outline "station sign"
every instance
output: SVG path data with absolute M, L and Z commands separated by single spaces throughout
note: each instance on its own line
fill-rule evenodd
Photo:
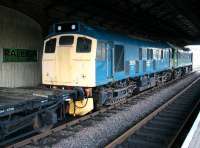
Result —
M 38 60 L 38 55 L 37 50 L 20 49 L 18 49 L 10 48 L 4 48 L 3 51 L 3 62 L 37 62 Z

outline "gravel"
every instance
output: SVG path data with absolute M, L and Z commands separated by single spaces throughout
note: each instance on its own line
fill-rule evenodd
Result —
M 97 118 L 88 120 L 83 122 L 83 123 L 56 133 L 54 135 L 41 140 L 37 143 L 32 145 L 27 145 L 26 148 L 41 147 L 66 148 L 77 148 L 86 147 L 90 148 L 99 147 L 103 147 L 110 141 L 121 133 L 122 133 L 126 130 L 132 125 L 140 119 L 144 117 L 144 116 L 152 111 L 167 100 L 173 96 L 182 89 L 189 84 L 200 75 L 199 73 L 194 73 L 193 75 L 180 80 L 175 84 L 170 85 L 168 88 L 163 88 L 159 91 L 140 100 L 138 100 L 136 104 L 122 106 L 117 109 L 112 110 L 108 113 L 104 113 L 101 115 L 97 116 Z

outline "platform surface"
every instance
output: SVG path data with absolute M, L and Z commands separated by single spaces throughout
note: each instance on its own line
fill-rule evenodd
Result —
M 187 136 L 184 142 L 185 143 L 183 143 L 181 148 L 200 148 L 200 111 L 194 123 Z

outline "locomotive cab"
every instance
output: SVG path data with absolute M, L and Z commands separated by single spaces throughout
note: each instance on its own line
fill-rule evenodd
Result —
M 72 98 L 69 102 L 69 106 L 65 108 L 67 108 L 69 114 L 76 115 L 83 115 L 91 111 L 94 107 L 92 95 L 92 87 L 95 87 L 95 60 L 97 41 L 96 39 L 86 35 L 79 33 L 78 24 L 57 24 L 54 29 L 54 32 L 44 41 L 44 45 L 42 63 L 42 82 L 44 85 L 56 87 L 65 87 L 77 90 L 76 98 Z
M 42 66 L 42 78 L 43 84 L 50 86 L 70 86 L 84 88 L 93 87 L 95 84 L 93 74 L 94 76 L 95 62 L 95 58 L 94 57 L 95 51 L 93 51 L 96 45 L 96 40 L 90 37 L 82 35 L 72 34 L 64 34 L 60 35 L 52 36 L 45 41 L 43 53 Z M 78 115 L 82 116 L 94 109 L 93 100 L 89 92 L 89 96 L 88 94 L 81 96 L 82 95 L 76 96 L 79 98 L 71 98 L 67 106 L 68 110 L 67 113 L 74 115 Z
M 74 34 L 64 34 L 60 35 L 52 36 L 45 41 L 44 47 L 42 64 L 43 84 L 49 85 L 52 86 L 73 86 L 90 87 L 94 87 L 95 85 L 95 80 L 94 76 L 95 70 L 95 56 L 96 40 L 90 37 L 84 35 Z

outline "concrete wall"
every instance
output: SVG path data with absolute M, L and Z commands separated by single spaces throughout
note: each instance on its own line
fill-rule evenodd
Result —
M 28 49 L 35 49 L 39 51 L 39 53 L 41 53 L 42 45 L 42 32 L 41 28 L 39 24 L 29 17 L 21 13 L 6 7 L 0 6 L 0 87 L 21 87 L 30 86 L 28 87 L 36 86 L 41 83 L 41 59 L 40 57 L 38 62 L 9 62 L 5 63 L 2 59 L 3 55 L 3 48 L 7 48 Z

